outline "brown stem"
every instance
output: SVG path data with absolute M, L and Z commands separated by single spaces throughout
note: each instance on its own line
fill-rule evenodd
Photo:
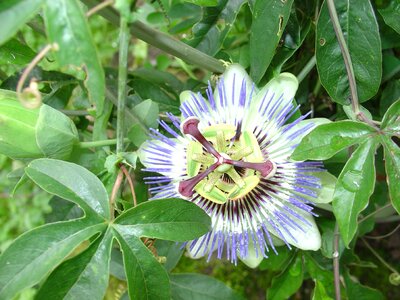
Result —
M 114 4 L 114 0 L 107 0 L 103 2 L 102 2 L 97 5 L 93 7 L 89 10 L 87 11 L 86 16 L 88 18 L 97 12 L 101 10 L 106 7 Z
M 334 277 L 335 295 L 335 299 L 337 300 L 341 300 L 340 276 L 339 253 L 339 240 L 340 236 L 339 231 L 338 224 L 336 223 L 334 231 L 333 248 L 333 263 Z
M 121 169 L 128 181 L 130 188 L 133 200 L 134 206 L 134 207 L 137 206 L 137 200 L 134 188 L 134 185 L 131 177 L 129 172 L 127 170 L 124 165 L 121 165 L 120 169 Z
M 118 174 L 113 186 L 112 191 L 109 202 L 110 206 L 111 220 L 115 219 L 114 218 L 114 209 L 115 199 L 118 192 L 120 188 L 123 178 L 123 172 L 120 170 L 118 173 Z

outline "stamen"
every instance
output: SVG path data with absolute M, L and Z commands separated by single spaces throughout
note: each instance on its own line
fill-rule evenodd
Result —
M 223 162 L 231 165 L 238 167 L 246 168 L 255 170 L 259 172 L 260 172 L 263 177 L 268 177 L 276 168 L 273 162 L 269 161 L 270 160 L 260 163 L 256 163 L 240 161 L 239 161 L 227 159 Z
M 178 187 L 178 191 L 182 196 L 187 197 L 189 198 L 193 196 L 194 192 L 194 188 L 198 183 L 204 179 L 220 165 L 218 162 L 212 165 L 205 171 L 191 178 L 180 182 Z
M 195 117 L 189 117 L 182 123 L 181 128 L 181 129 L 184 134 L 188 134 L 195 138 L 206 150 L 217 158 L 220 158 L 221 156 L 218 152 L 208 140 L 206 140 L 202 133 L 198 130 L 198 125 L 200 121 Z

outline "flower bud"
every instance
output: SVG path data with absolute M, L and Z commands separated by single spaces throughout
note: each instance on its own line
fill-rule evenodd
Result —
M 45 157 L 63 159 L 67 159 L 71 154 L 74 144 L 78 142 L 78 134 L 75 125 L 67 116 L 47 105 L 43 104 L 40 108 L 34 109 L 29 109 L 22 106 L 13 93 L 8 92 L 6 93 L 0 92 L 0 153 L 15 159 L 27 160 L 41 157 Z

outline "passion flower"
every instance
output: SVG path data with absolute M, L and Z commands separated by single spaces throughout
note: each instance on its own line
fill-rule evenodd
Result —
M 288 73 L 282 73 L 260 90 L 256 87 L 242 67 L 238 65 L 230 65 L 222 76 L 213 93 L 210 83 L 206 92 L 208 101 L 200 94 L 186 91 L 181 94 L 181 119 L 168 114 L 172 125 L 159 121 L 166 134 L 152 128 L 151 139 L 141 147 L 140 156 L 146 172 L 158 173 L 161 175 L 146 177 L 146 182 L 152 186 L 150 190 L 154 199 L 178 197 L 193 202 L 203 209 L 212 218 L 212 230 L 200 238 L 186 243 L 189 254 L 194 258 L 206 255 L 210 258 L 214 251 L 219 259 L 224 256 L 235 264 L 239 258 L 252 267 L 256 267 L 271 249 L 276 252 L 275 245 L 283 241 L 288 247 L 292 245 L 305 250 L 316 250 L 320 248 L 321 240 L 319 232 L 313 218 L 313 200 L 317 201 L 320 183 L 317 173 L 324 171 L 321 162 L 293 162 L 289 157 L 299 142 L 315 125 L 312 120 L 304 120 L 308 115 L 302 116 L 288 125 L 288 121 L 300 107 L 294 107 L 293 101 L 298 85 L 296 77 Z

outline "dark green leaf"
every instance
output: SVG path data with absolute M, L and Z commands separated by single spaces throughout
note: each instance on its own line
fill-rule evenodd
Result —
M 108 284 L 110 255 L 113 237 L 111 231 L 108 230 L 104 235 L 98 238 L 84 251 L 71 259 L 64 262 L 53 271 L 41 287 L 35 299 L 50 299 L 54 300 L 61 299 L 103 299 Z
M 371 138 L 360 144 L 360 145 L 354 152 L 346 164 L 339 176 L 334 194 L 333 203 L 333 208 L 336 219 L 339 225 L 340 232 L 344 242 L 348 246 L 357 231 L 358 223 L 358 214 L 367 207 L 369 199 L 374 189 L 375 183 L 375 170 L 374 157 L 377 145 L 377 141 Z
M 236 300 L 243 299 L 232 290 L 232 289 L 228 287 L 222 282 L 211 277 L 205 275 L 199 274 L 171 274 L 170 276 L 172 297 L 173 300 L 184 300 L 189 299 L 194 300 L 213 299 L 218 300 L 223 299 Z
M 53 269 L 80 244 L 98 232 L 102 231 L 107 226 L 104 224 L 100 224 L 87 219 L 81 219 L 70 221 L 45 225 L 32 230 L 22 235 L 14 241 L 0 257 L 0 299 L 12 299 L 16 293 L 39 282 L 45 275 Z
M 379 291 L 363 285 L 356 281 L 350 275 L 348 270 L 345 271 L 344 277 L 346 286 L 346 290 L 348 298 L 349 299 L 375 300 L 381 300 L 385 299 L 384 295 Z
M 322 282 L 318 280 L 315 281 L 315 286 L 312 297 L 312 300 L 333 300 L 333 298 L 329 297 L 326 292 L 325 288 Z
M 193 38 L 188 41 L 190 45 L 207 54 L 213 56 L 219 51 L 227 35 L 231 29 L 242 4 L 243 4 L 244 0 L 218 0 L 218 6 L 210 7 L 205 8 L 202 20 L 193 27 Z
M 201 6 L 214 6 L 218 5 L 218 0 L 185 0 L 183 1 L 191 3 Z
M 287 266 L 288 262 L 292 259 L 295 254 L 295 252 L 290 250 L 285 246 L 277 249 L 278 255 L 274 255 L 274 254 L 269 255 L 268 259 L 264 259 L 261 263 L 258 268 L 261 270 L 280 271 L 281 271 Z
M 156 128 L 158 127 L 159 107 L 157 103 L 149 99 L 147 99 L 136 105 L 132 110 L 133 114 L 137 116 L 141 121 L 145 125 L 150 128 Z
M 8 0 L 6 1 L 1 1 L 0 6 L 0 45 L 7 41 L 11 37 L 31 18 L 38 12 L 44 0 Z
M 389 195 L 393 206 L 397 211 L 400 215 L 400 183 L 399 185 L 400 179 L 400 150 L 399 146 L 394 143 L 390 138 L 385 136 L 386 137 L 382 137 L 384 147 L 384 151 L 386 174 L 386 178 L 389 189 Z
M 169 279 L 166 271 L 158 262 L 150 251 L 137 236 L 135 236 L 127 226 L 116 225 L 115 228 L 115 235 L 120 244 L 123 255 L 125 270 L 128 286 L 128 292 L 131 300 L 168 300 L 171 298 L 170 293 Z
M 398 133 L 400 129 L 400 100 L 398 100 L 390 106 L 383 118 L 381 127 L 385 129 L 384 130 L 390 132 L 388 133 L 393 132 L 393 134 L 398 134 Z
M 318 126 L 302 139 L 301 143 L 296 148 L 291 158 L 297 160 L 304 160 L 309 159 L 324 160 L 329 158 L 341 150 L 363 141 L 367 138 L 369 138 L 376 133 L 375 129 L 363 123 L 350 121 L 340 121 L 324 124 Z
M 108 195 L 102 183 L 95 175 L 79 165 L 63 161 L 51 159 L 38 159 L 31 162 L 25 169 L 27 175 L 37 184 L 46 191 L 50 193 L 71 201 L 77 204 L 89 215 L 92 211 L 105 218 L 110 218 Z
M 75 219 L 79 218 L 83 216 L 83 211 L 74 203 L 55 196 L 50 199 L 49 204 L 51 206 L 52 210 L 50 213 L 45 215 L 45 219 L 46 223 L 50 223 Z
M 293 0 L 282 1 L 280 0 L 256 0 L 253 9 L 253 17 L 250 36 L 250 64 L 251 68 L 250 76 L 257 84 L 264 75 L 275 53 L 276 48 L 280 40 L 289 18 Z
M 20 65 L 22 66 L 28 64 L 35 56 L 35 52 L 29 47 L 16 39 L 12 39 L 0 47 L 0 65 L 5 65 L 9 64 Z
M 115 223 L 120 224 L 129 229 L 131 233 L 138 237 L 143 236 L 153 238 L 177 241 L 185 241 L 197 238 L 206 233 L 210 230 L 210 219 L 204 211 L 196 205 L 188 201 L 179 199 L 164 199 L 162 200 L 155 200 L 144 202 L 133 208 L 126 211 L 115 220 Z
M 54 54 L 59 64 L 63 67 L 68 67 L 75 66 L 75 69 L 82 69 L 87 73 L 85 81 L 90 101 L 96 105 L 97 117 L 103 113 L 105 92 L 105 77 L 92 37 L 86 18 L 81 8 L 79 1 L 75 0 L 62 0 L 56 1 L 50 0 L 46 0 L 44 15 L 47 33 L 51 42 L 58 44 L 59 48 Z
M 380 9 L 379 12 L 382 16 L 386 24 L 393 28 L 399 35 L 400 33 L 400 24 L 399 19 L 400 21 L 400 1 L 396 0 L 391 0 L 393 1 L 390 1 L 388 6 L 384 9 Z
M 388 83 L 388 84 L 383 91 L 380 100 L 380 110 L 379 110 L 382 117 L 385 114 L 388 109 L 395 101 L 400 100 L 400 78 L 399 80 L 395 80 Z
M 163 265 L 168 272 L 170 272 L 178 263 L 184 251 L 184 246 L 183 248 L 181 244 L 175 242 L 162 240 L 156 240 L 155 246 L 157 250 L 158 255 L 166 258 L 166 262 Z
M 313 257 L 312 253 L 307 253 L 304 255 L 305 267 L 311 278 L 316 282 L 316 286 L 314 292 L 314 293 L 322 293 L 329 297 L 334 297 L 334 282 L 333 273 L 331 269 L 331 260 L 322 261 L 322 264 Z M 323 289 L 318 291 L 317 282 L 319 282 Z M 329 270 L 322 266 L 324 263 L 329 265 Z M 322 298 L 315 298 L 318 299 L 326 299 Z
M 356 80 L 358 94 L 360 102 L 363 102 L 375 95 L 380 85 L 382 73 L 382 65 L 381 44 L 378 27 L 373 8 L 370 1 L 340 0 L 336 0 L 335 4 L 338 14 L 341 27 L 344 34 L 351 58 Z M 349 104 L 350 91 L 349 88 L 349 83 L 342 54 L 331 22 L 327 6 L 325 1 L 322 7 L 317 25 L 316 42 L 316 54 L 318 71 L 322 84 L 334 101 L 343 104 Z
M 283 300 L 287 299 L 299 289 L 303 281 L 303 265 L 302 258 L 301 254 L 298 254 L 283 272 L 274 278 L 273 278 L 271 286 L 267 291 L 267 300 Z

